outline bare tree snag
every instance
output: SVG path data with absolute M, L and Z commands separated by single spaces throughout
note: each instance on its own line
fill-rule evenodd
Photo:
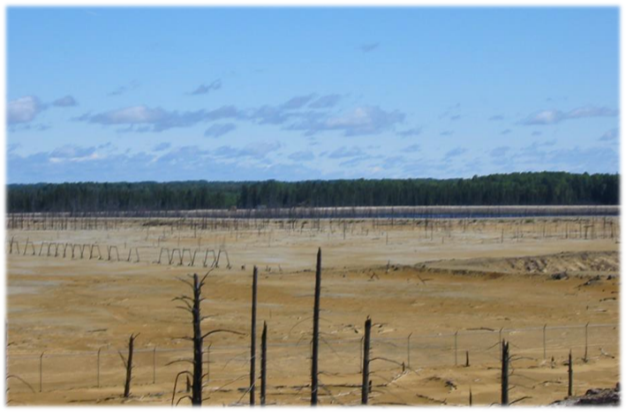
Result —
M 132 377 L 133 362 L 134 342 L 138 335 L 131 334 L 128 345 L 128 357 L 125 359 L 121 352 L 119 354 L 126 369 L 126 374 L 123 397 L 128 398 L 130 394 L 130 388 Z
M 265 406 L 266 402 L 266 395 L 267 373 L 267 326 L 264 321 L 262 336 L 261 351 L 261 377 L 260 400 L 261 406 Z
M 314 302 L 313 331 L 312 352 L 311 383 L 311 406 L 316 406 L 318 402 L 318 362 L 319 340 L 319 320 L 320 302 L 321 280 L 321 258 L 322 260 L 321 248 L 319 248 L 317 256 L 316 275 Z
M 249 392 L 250 406 L 254 406 L 255 402 L 256 360 L 256 321 L 257 299 L 257 293 L 258 271 L 256 265 L 253 270 L 252 295 L 251 327 L 250 353 L 250 379 Z
M 368 317 L 365 322 L 363 352 L 362 379 L 362 384 L 361 405 L 368 405 L 369 385 L 368 386 L 369 379 L 369 365 L 370 361 L 369 357 L 370 347 L 371 321 L 372 320 Z

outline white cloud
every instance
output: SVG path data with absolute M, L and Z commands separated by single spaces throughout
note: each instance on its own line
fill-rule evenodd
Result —
M 36 96 L 25 96 L 8 102 L 7 113 L 7 121 L 9 125 L 11 125 L 30 122 L 36 118 L 39 113 L 45 109 L 45 105 L 42 104 Z

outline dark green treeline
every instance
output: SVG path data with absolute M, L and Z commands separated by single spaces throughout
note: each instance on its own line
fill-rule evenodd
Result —
M 302 206 L 317 207 L 368 206 L 499 205 L 614 205 L 619 203 L 619 176 L 615 174 L 574 174 L 562 172 L 497 174 L 467 179 L 417 179 L 347 180 L 288 182 L 273 181 L 255 182 L 216 182 L 196 181 L 161 183 L 151 182 L 129 183 L 84 183 L 8 185 L 8 212 L 81 212 L 104 211 L 182 210 L 226 208 L 291 207 Z

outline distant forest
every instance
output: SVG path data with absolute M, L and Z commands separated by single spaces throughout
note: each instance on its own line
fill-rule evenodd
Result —
M 285 182 L 271 180 L 260 182 L 218 182 L 194 181 L 159 183 L 154 182 L 122 183 L 8 184 L 8 212 L 73 212 L 220 209 L 236 207 L 242 209 L 267 208 L 367 206 L 500 205 L 615 205 L 619 203 L 619 176 L 615 174 L 574 174 L 562 172 L 497 174 L 465 179 L 416 179 L 348 180 Z

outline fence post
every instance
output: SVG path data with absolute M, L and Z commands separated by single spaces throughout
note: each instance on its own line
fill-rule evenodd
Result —
M 42 392 L 43 386 L 43 361 L 44 353 L 46 352 L 42 352 L 40 356 L 39 369 L 39 392 Z
M 509 346 L 508 342 L 502 341 L 502 354 L 501 377 L 501 406 L 508 406 L 508 384 L 509 350 Z
M 466 351 L 466 362 L 465 366 L 468 367 L 470 366 L 469 355 L 469 351 Z
M 459 365 L 458 364 L 458 330 L 457 330 L 454 335 L 454 348 L 455 366 Z
M 264 322 L 262 334 L 261 351 L 261 377 L 260 400 L 261 406 L 265 406 L 266 400 L 266 393 L 267 369 L 266 365 L 267 359 L 267 327 L 266 322 Z
M 411 345 L 411 340 L 412 332 L 408 335 L 407 342 L 407 366 L 410 370 L 410 365 L 411 359 L 410 355 Z
M 368 316 L 365 323 L 363 352 L 362 383 L 362 388 L 361 405 L 367 405 L 368 401 L 369 389 L 369 360 L 370 342 L 371 324 L 371 320 Z
M 568 360 L 568 397 L 571 397 L 573 394 L 573 368 L 572 359 L 571 348 L 570 350 Z
M 321 249 L 319 247 L 317 257 L 316 274 L 316 278 L 314 300 L 314 312 L 312 350 L 311 384 L 311 406 L 316 406 L 318 402 L 318 366 L 319 322 L 320 301 L 321 285 Z
M 547 324 L 544 324 L 543 329 L 543 358 L 544 360 L 547 358 L 546 343 L 546 330 Z
M 590 359 L 586 356 L 588 355 L 589 343 L 589 324 L 588 322 L 585 326 L 585 357 L 582 359 L 586 362 L 585 363 Z
M 151 383 L 155 384 L 156 382 L 156 355 L 157 349 L 156 345 L 153 349 L 153 382 Z
M 257 299 L 257 288 L 258 270 L 256 266 L 254 266 L 253 271 L 252 287 L 251 332 L 250 351 L 251 349 L 250 360 L 250 369 L 249 402 L 250 406 L 255 406 L 255 394 L 256 372 L 255 365 L 256 367 L 256 321 Z
M 97 386 L 99 389 L 100 385 L 100 357 L 101 349 L 103 348 L 99 348 L 97 352 Z

